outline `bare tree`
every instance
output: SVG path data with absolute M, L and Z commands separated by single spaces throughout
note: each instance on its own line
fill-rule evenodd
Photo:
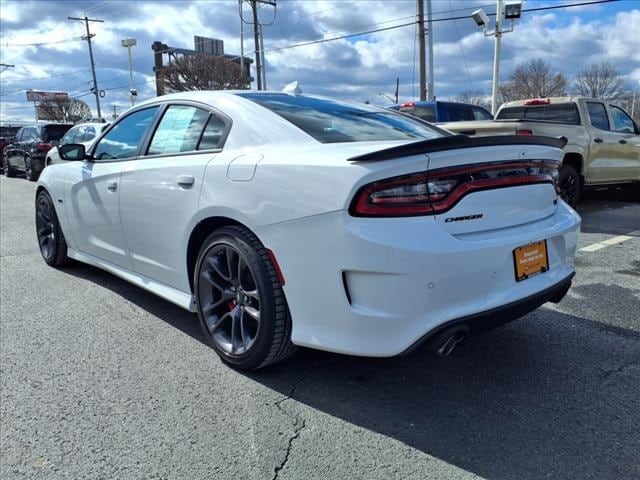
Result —
M 491 103 L 489 98 L 480 90 L 468 89 L 463 91 L 456 95 L 455 100 L 459 102 L 482 106 L 490 109 Z
M 39 118 L 65 123 L 75 123 L 87 117 L 91 117 L 91 109 L 85 102 L 77 99 L 52 99 L 42 101 L 38 106 L 38 114 Z
M 534 60 L 517 65 L 509 77 L 509 81 L 500 86 L 500 97 L 502 102 L 529 98 L 538 98 L 556 96 L 563 96 L 567 94 L 568 81 L 565 75 L 561 72 L 556 70 L 549 64 L 541 59 L 532 59 Z
M 177 58 L 168 65 L 162 69 L 162 77 L 168 91 L 216 90 L 237 89 L 242 89 L 246 88 L 247 81 L 243 75 L 238 64 L 224 58 L 205 54 L 198 54 L 194 55 L 186 55 Z
M 627 93 L 628 89 L 625 80 L 613 66 L 610 62 L 601 62 L 592 64 L 579 71 L 574 81 L 573 89 L 577 95 L 608 100 L 613 99 L 619 99 Z

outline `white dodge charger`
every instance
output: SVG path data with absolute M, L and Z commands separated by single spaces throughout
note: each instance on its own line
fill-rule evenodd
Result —
M 298 94 L 241 91 L 181 93 L 163 96 L 138 105 L 116 120 L 89 149 L 74 143 L 59 148 L 61 157 L 70 161 L 44 169 L 36 190 L 36 227 L 41 254 L 50 266 L 63 266 L 72 259 L 99 267 L 199 315 L 204 334 L 223 360 L 240 369 L 256 369 L 288 357 L 299 346 L 363 356 L 392 356 L 407 352 L 423 342 L 445 356 L 465 335 L 511 321 L 549 301 L 558 302 L 571 286 L 580 217 L 557 196 L 556 176 L 565 140 L 531 136 L 469 137 L 453 134 L 401 113 Z

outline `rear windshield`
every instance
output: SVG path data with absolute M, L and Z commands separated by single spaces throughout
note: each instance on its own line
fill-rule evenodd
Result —
M 412 115 L 426 121 L 431 122 L 436 122 L 435 108 L 432 106 L 401 106 L 398 111 Z
M 563 104 L 530 106 L 506 107 L 500 110 L 496 118 L 499 120 L 510 119 L 535 120 L 578 125 L 580 122 L 578 110 L 576 104 L 572 103 L 561 103 Z
M 413 140 L 433 138 L 444 136 L 446 134 L 420 121 L 412 119 L 389 110 L 383 110 L 314 97 L 277 93 L 267 94 L 241 93 L 237 95 L 248 99 L 268 109 L 282 117 L 320 142 L 328 143 L 374 141 Z
M 60 125 L 45 125 L 43 128 L 43 141 L 60 140 L 64 135 L 73 125 Z

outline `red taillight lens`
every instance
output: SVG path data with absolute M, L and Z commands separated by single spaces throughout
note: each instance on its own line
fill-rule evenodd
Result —
M 549 98 L 537 98 L 539 99 L 534 99 L 526 100 L 524 103 L 525 107 L 526 106 L 547 105 L 551 103 Z
M 517 135 L 533 135 L 533 134 L 532 130 L 526 129 L 519 129 L 515 131 L 516 136 Z
M 52 148 L 52 144 L 50 143 L 38 142 L 40 143 L 36 143 L 35 147 L 37 150 L 46 152 L 50 150 Z
M 451 209 L 461 198 L 474 191 L 539 183 L 551 183 L 556 186 L 559 163 L 550 161 L 530 161 L 512 162 L 495 162 L 460 166 L 400 176 L 372 183 L 362 187 L 354 199 L 349 211 L 353 216 L 378 217 L 395 217 L 439 214 Z

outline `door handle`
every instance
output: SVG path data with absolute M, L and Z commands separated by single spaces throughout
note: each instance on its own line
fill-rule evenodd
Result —
M 183 187 L 190 187 L 194 185 L 195 180 L 194 176 L 190 175 L 181 175 L 177 177 L 177 184 Z
M 619 142 L 621 144 L 625 144 L 628 142 L 624 139 L 620 139 Z
M 598 143 L 602 143 L 603 141 L 603 139 L 598 137 L 596 137 L 595 139 L 594 137 L 594 142 Z
M 117 183 L 116 181 L 112 181 L 107 183 L 107 189 L 112 192 L 115 192 L 117 189 Z

